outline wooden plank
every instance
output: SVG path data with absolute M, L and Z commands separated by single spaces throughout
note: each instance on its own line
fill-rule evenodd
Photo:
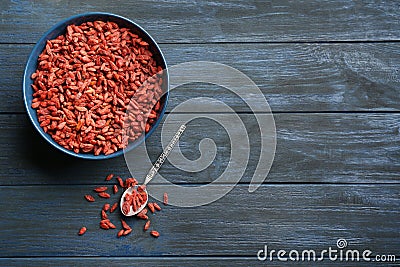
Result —
M 141 266 L 161 266 L 165 267 L 169 266 L 173 267 L 178 266 L 196 267 L 201 266 L 219 266 L 223 267 L 240 266 L 254 266 L 266 264 L 266 262 L 257 261 L 256 257 L 93 257 L 95 258 L 87 257 L 67 257 L 59 258 L 55 257 L 45 258 L 40 257 L 38 258 L 0 258 L 0 264 L 5 265 L 19 266 L 24 267 L 28 265 L 41 266 L 80 266 L 84 267 L 89 266 L 130 266 L 134 265 Z M 272 261 L 268 261 L 266 266 L 282 266 L 283 263 L 286 266 L 310 266 L 310 261 L 287 261 L 283 262 L 276 259 Z M 322 263 L 326 266 L 337 266 L 339 261 L 332 261 L 326 260 Z M 361 261 L 363 262 L 357 262 L 357 266 L 371 266 L 371 262 Z M 341 261 L 340 266 L 352 266 L 353 262 Z M 399 263 L 394 262 L 390 262 L 391 266 L 399 266 Z
M 64 3 L 55 1 L 49 2 L 26 2 L 8 0 L 1 2 L 0 7 L 2 20 L 0 26 L 0 42 L 36 42 L 44 32 L 48 30 L 50 26 L 67 17 L 84 12 L 99 11 L 115 13 L 131 19 L 138 23 L 147 30 L 160 42 L 259 42 L 362 40 L 398 40 L 400 36 L 400 26 L 398 20 L 400 13 L 397 1 L 355 3 L 346 1 L 331 1 L 317 0 L 302 2 L 288 0 L 276 2 L 267 2 L 260 0 L 250 2 L 242 0 L 226 2 L 222 0 L 193 2 L 189 1 L 184 2 L 173 0 L 163 1 L 145 0 L 130 2 L 120 0 L 116 1 L 94 0 L 87 1 L 83 4 L 79 1 L 71 1 Z
M 169 66 L 189 61 L 202 60 L 213 61 L 226 64 L 241 71 L 254 81 L 263 93 L 274 112 L 287 111 L 389 111 L 399 111 L 400 93 L 400 74 L 397 69 L 400 64 L 400 43 L 379 43 L 377 44 L 224 44 L 202 45 L 175 45 L 167 44 L 161 46 Z M 0 97 L 2 101 L 0 112 L 23 112 L 24 108 L 21 99 L 21 89 L 23 70 L 32 45 L 0 45 L 0 64 L 4 67 L 0 73 Z M 188 84 L 172 91 L 168 108 L 169 111 L 186 100 L 196 97 L 210 96 L 225 103 L 238 112 L 246 112 L 250 110 L 240 98 L 226 89 L 214 85 L 198 84 Z
M 302 183 L 307 182 L 320 183 L 398 183 L 400 175 L 400 156 L 398 149 L 400 142 L 399 126 L 400 114 L 274 114 L 277 132 L 277 148 L 273 165 L 266 183 Z M 63 154 L 47 144 L 31 125 L 26 115 L 4 115 L 0 116 L 0 169 L 1 185 L 26 184 L 93 184 L 102 183 L 105 176 L 111 171 L 124 177 L 130 176 L 123 157 L 102 161 L 89 161 L 73 158 Z M 208 183 L 216 179 L 225 169 L 230 159 L 229 137 L 222 127 L 210 120 L 198 118 L 189 123 L 186 131 L 182 137 L 180 146 L 184 155 L 193 161 L 201 155 L 197 147 L 203 138 L 212 138 L 217 146 L 218 152 L 214 162 L 205 170 L 195 173 L 189 173 L 176 168 L 167 161 L 161 170 L 161 174 L 173 183 Z M 241 182 L 250 182 L 259 158 L 260 148 L 260 138 L 257 123 L 253 115 L 241 114 L 241 118 L 249 134 L 250 146 L 250 160 Z M 160 136 L 161 126 L 148 141 L 148 152 L 153 162 L 161 152 Z M 180 123 L 177 117 L 169 122 L 175 125 Z
M 91 192 L 93 186 L 0 186 L 0 193 L 3 200 L 12 200 L 12 205 L 8 202 L 1 202 L 2 218 L 0 222 L 0 257 L 99 256 L 236 256 L 256 257 L 256 253 L 266 245 L 271 249 L 297 250 L 312 249 L 318 251 L 336 247 L 336 241 L 340 238 L 346 239 L 349 249 L 369 250 L 378 254 L 397 254 L 400 248 L 399 215 L 400 204 L 399 185 L 265 185 L 253 193 L 249 193 L 246 185 L 236 186 L 228 195 L 209 205 L 192 208 L 182 208 L 162 205 L 162 211 L 150 216 L 152 224 L 151 229 L 157 229 L 161 234 L 158 239 L 152 238 L 148 232 L 143 232 L 144 221 L 129 217 L 126 222 L 134 228 L 132 234 L 124 238 L 116 238 L 117 230 L 99 230 L 100 210 L 106 200 L 100 199 L 93 203 L 85 202 L 83 195 Z M 115 212 L 108 217 L 119 227 L 119 213 Z M 78 236 L 77 232 L 83 225 L 89 229 L 84 236 Z M 109 202 L 117 200 L 119 195 L 113 195 Z

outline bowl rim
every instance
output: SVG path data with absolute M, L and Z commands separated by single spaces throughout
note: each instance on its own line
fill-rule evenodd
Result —
M 41 36 L 32 49 L 29 55 L 24 69 L 22 89 L 23 93 L 24 104 L 30 120 L 34 127 L 45 140 L 60 151 L 77 158 L 95 160 L 109 159 L 123 155 L 123 154 L 132 150 L 144 142 L 155 130 L 161 122 L 166 110 L 169 98 L 170 86 L 168 67 L 164 56 L 159 46 L 152 36 L 138 24 L 131 20 L 125 17 L 111 13 L 105 12 L 88 12 L 71 16 L 60 21 L 55 24 Z M 162 97 L 165 97 L 164 105 L 158 117 L 150 131 L 140 137 L 125 148 L 108 155 L 101 154 L 97 156 L 89 153 L 76 153 L 63 147 L 56 142 L 49 134 L 44 132 L 37 119 L 34 117 L 33 112 L 36 112 L 30 105 L 27 95 L 27 85 L 28 80 L 32 80 L 29 73 L 29 66 L 36 64 L 37 58 L 34 58 L 35 51 L 40 50 L 39 55 L 45 47 L 41 48 L 46 42 L 46 41 L 52 39 L 48 37 L 57 29 L 65 24 L 65 27 L 72 24 L 70 22 L 76 19 L 95 16 L 105 16 L 108 18 L 115 18 L 126 22 L 132 26 L 132 28 L 136 28 L 153 42 L 154 47 L 159 54 L 162 62 L 161 63 L 165 65 L 164 74 L 167 79 L 166 90 Z M 29 87 L 31 87 L 32 82 L 29 82 Z

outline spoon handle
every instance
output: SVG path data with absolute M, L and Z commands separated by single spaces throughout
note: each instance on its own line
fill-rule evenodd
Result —
M 159 169 L 174 147 L 182 134 L 186 128 L 186 125 L 181 125 L 180 127 L 171 140 L 165 149 L 161 154 L 157 160 L 149 171 L 145 178 L 145 179 L 144 185 L 148 185 L 146 184 L 151 181 L 151 180 L 157 173 Z

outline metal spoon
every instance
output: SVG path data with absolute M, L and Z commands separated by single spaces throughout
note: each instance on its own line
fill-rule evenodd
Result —
M 149 171 L 145 178 L 144 184 L 144 191 L 147 197 L 145 203 L 144 203 L 135 211 L 134 212 L 132 207 L 131 205 L 129 211 L 126 215 L 122 208 L 125 198 L 126 194 L 133 194 L 133 189 L 137 189 L 138 185 L 131 187 L 127 188 L 123 194 L 122 194 L 120 202 L 120 208 L 122 213 L 126 216 L 132 216 L 137 214 L 143 210 L 146 206 L 148 202 L 148 195 L 146 187 L 145 187 L 152 179 L 157 173 L 159 169 L 174 147 L 182 134 L 186 128 L 186 126 L 182 124 L 171 140 L 163 152 L 162 152 L 157 160 Z

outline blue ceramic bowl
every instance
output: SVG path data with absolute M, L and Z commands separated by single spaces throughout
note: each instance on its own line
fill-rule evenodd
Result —
M 23 80 L 23 92 L 25 105 L 29 116 L 35 128 L 46 141 L 56 148 L 72 156 L 80 158 L 98 160 L 116 157 L 122 155 L 126 151 L 131 150 L 139 145 L 153 133 L 161 121 L 166 109 L 169 93 L 169 80 L 166 62 L 162 53 L 159 47 L 152 37 L 142 28 L 131 20 L 114 14 L 106 13 L 99 13 L 88 13 L 76 15 L 60 22 L 55 25 L 48 31 L 40 39 L 34 47 L 29 57 L 25 68 Z M 109 155 L 100 155 L 96 156 L 92 153 L 76 153 L 63 147 L 54 141 L 50 135 L 44 132 L 39 123 L 36 112 L 31 106 L 33 97 L 33 90 L 31 86 L 33 82 L 31 75 L 36 71 L 38 58 L 45 47 L 47 40 L 55 39 L 58 36 L 66 33 L 67 26 L 72 24 L 79 25 L 85 22 L 98 20 L 116 22 L 121 27 L 129 28 L 134 33 L 138 35 L 149 44 L 149 49 L 153 54 L 154 59 L 164 70 L 164 76 L 163 89 L 165 93 L 161 99 L 162 107 L 157 120 L 149 132 L 143 137 L 132 142 L 123 150 L 119 150 Z

